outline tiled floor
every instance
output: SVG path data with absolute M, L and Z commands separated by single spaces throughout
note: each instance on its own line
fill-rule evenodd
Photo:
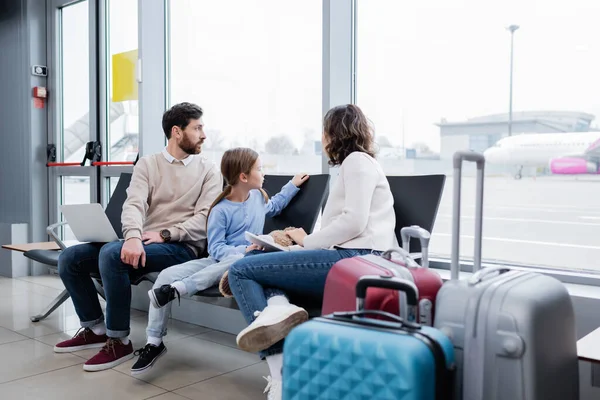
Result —
M 134 359 L 111 370 L 90 373 L 83 371 L 82 364 L 98 350 L 86 350 L 74 353 L 54 354 L 53 347 L 56 342 L 72 336 L 78 330 L 78 322 L 71 299 L 46 319 L 34 324 L 29 318 L 43 309 L 64 287 L 56 276 L 41 276 L 15 279 L 0 278 L 0 399 L 125 399 L 129 400 L 138 399 L 175 400 L 180 399 L 217 399 L 221 400 L 266 399 L 262 392 L 266 384 L 262 376 L 268 375 L 268 368 L 256 355 L 243 352 L 235 347 L 235 336 L 203 327 L 172 320 L 168 328 L 169 333 L 165 341 L 168 351 L 148 374 L 134 378 L 128 373 Z M 135 348 L 141 347 L 145 342 L 146 313 L 132 310 L 131 337 Z

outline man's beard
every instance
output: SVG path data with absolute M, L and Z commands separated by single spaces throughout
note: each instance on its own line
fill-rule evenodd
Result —
M 188 136 L 184 134 L 179 146 L 184 152 L 190 155 L 199 154 L 201 151 L 201 146 L 204 141 L 204 139 L 200 139 L 197 143 L 193 144 L 190 140 Z

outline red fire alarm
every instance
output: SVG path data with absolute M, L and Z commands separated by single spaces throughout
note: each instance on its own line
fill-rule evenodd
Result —
M 37 86 L 33 88 L 34 107 L 40 109 L 44 108 L 44 101 L 47 97 L 47 89 L 44 87 L 37 87 Z
M 34 87 L 33 90 L 33 97 L 43 99 L 47 98 L 47 91 L 45 87 Z

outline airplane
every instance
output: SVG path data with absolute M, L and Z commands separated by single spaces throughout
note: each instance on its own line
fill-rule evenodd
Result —
M 523 166 L 544 167 L 548 166 L 552 174 L 600 174 L 600 132 L 571 132 L 569 133 L 549 133 L 521 134 L 502 138 L 493 146 L 484 151 L 485 161 L 491 164 L 512 165 L 519 167 L 514 179 L 521 179 Z

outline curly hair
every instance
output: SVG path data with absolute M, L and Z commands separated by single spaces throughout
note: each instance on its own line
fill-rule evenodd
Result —
M 330 142 L 324 147 L 329 157 L 329 164 L 332 166 L 339 165 L 353 152 L 359 151 L 367 154 L 372 157 L 375 157 L 372 126 L 362 111 L 357 105 L 350 104 L 335 107 L 328 111 L 324 118 L 323 126 L 325 135 Z

